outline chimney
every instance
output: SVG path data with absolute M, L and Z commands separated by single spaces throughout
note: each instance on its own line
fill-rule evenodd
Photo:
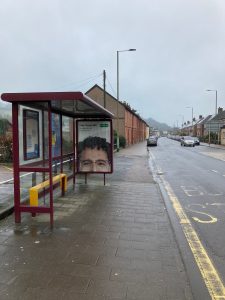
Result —
M 199 115 L 199 116 L 200 121 L 203 117 L 202 115 Z
M 223 112 L 223 108 L 219 107 L 218 110 L 218 114 L 222 113 Z

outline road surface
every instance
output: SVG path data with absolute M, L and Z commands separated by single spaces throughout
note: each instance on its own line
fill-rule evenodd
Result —
M 225 278 L 225 233 L 224 235 L 225 222 L 225 150 L 203 146 L 189 147 L 181 147 L 179 142 L 165 138 L 160 138 L 157 147 L 149 147 L 150 164 L 155 175 L 156 180 L 160 183 L 168 197 L 166 201 L 169 201 L 178 221 L 175 226 L 182 228 L 185 237 L 194 257 L 196 263 L 203 277 L 206 284 L 215 298 L 211 299 L 225 299 L 225 292 L 224 288 Z

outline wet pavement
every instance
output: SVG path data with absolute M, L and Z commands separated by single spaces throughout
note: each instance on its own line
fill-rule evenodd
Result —
M 12 192 L 14 187 L 13 184 L 13 170 L 11 165 L 8 165 L 0 164 L 0 216 L 5 216 L 6 213 L 7 215 L 7 211 L 11 211 L 12 205 L 13 207 L 13 192 Z
M 158 186 L 154 181 L 148 163 L 148 154 L 145 142 L 120 151 L 114 155 L 114 174 L 106 176 L 106 185 L 103 184 L 103 176 L 89 176 L 86 185 L 83 178 L 77 180 L 75 191 L 69 191 L 64 197 L 58 198 L 55 202 L 55 218 L 54 229 L 49 228 L 49 215 L 40 215 L 33 218 L 28 214 L 22 214 L 22 222 L 19 226 L 15 224 L 13 215 L 0 221 L 0 299 L 48 299 L 111 300 L 116 299 L 125 300 L 174 300 L 193 299 L 189 283 L 166 209 Z

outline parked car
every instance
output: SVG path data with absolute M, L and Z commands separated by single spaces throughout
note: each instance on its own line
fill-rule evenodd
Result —
M 158 138 L 157 136 L 150 136 L 147 140 L 147 146 L 157 146 L 157 142 Z
M 181 137 L 181 141 L 180 139 L 181 143 L 181 146 L 188 146 L 193 147 L 195 146 L 195 142 L 193 138 L 189 136 L 188 136 Z
M 196 145 L 200 145 L 200 141 L 199 141 L 198 137 L 193 137 L 195 144 Z

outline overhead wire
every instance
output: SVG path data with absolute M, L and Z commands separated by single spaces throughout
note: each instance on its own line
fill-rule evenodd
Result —
M 65 89 L 67 87 L 73 86 L 73 88 L 78 88 L 90 82 L 95 79 L 100 78 L 98 77 L 102 76 L 102 72 L 100 75 L 98 72 L 98 74 L 87 78 L 80 81 L 72 82 L 69 83 L 57 88 L 58 89 Z
M 115 98 L 117 97 L 115 95 L 117 94 L 113 88 L 108 78 L 108 76 L 106 76 L 106 79 L 110 86 Z

